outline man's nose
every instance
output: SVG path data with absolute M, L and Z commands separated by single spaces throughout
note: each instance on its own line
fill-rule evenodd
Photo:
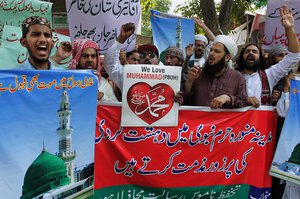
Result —
M 47 37 L 46 39 L 45 35 L 42 34 L 38 37 L 39 41 L 46 41 Z
M 92 61 L 92 56 L 88 56 L 88 61 Z

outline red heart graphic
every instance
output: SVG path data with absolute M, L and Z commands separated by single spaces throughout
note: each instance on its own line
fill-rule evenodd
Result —
M 169 85 L 162 83 L 157 84 L 152 87 L 144 82 L 140 82 L 131 86 L 127 94 L 127 102 L 129 106 L 133 113 L 143 120 L 149 124 L 151 124 L 157 121 L 166 115 L 170 111 L 173 106 L 174 91 Z

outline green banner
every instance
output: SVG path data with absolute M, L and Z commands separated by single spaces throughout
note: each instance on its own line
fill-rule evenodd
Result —
M 52 3 L 36 0 L 0 0 L 0 39 L 5 25 L 16 26 L 20 26 L 24 19 L 30 16 L 42 16 L 46 18 L 50 21 L 50 24 L 52 24 Z

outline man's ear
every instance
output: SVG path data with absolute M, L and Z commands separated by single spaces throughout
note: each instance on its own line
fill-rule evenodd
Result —
M 27 42 L 26 38 L 22 37 L 20 40 L 20 44 L 24 47 L 27 48 Z
M 225 61 L 227 62 L 231 59 L 231 55 L 229 54 L 228 53 L 225 57 Z

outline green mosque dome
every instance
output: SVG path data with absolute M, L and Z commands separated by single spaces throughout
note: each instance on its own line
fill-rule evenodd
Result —
M 291 156 L 288 161 L 289 162 L 293 163 L 298 164 L 300 165 L 300 143 L 296 145 L 293 151 Z
M 54 155 L 48 152 L 43 150 L 39 156 L 35 159 L 28 169 L 25 175 L 21 199 L 25 199 L 35 197 L 50 190 L 54 189 L 58 187 L 66 185 L 70 183 L 70 180 L 67 175 L 67 170 L 64 162 L 61 158 Z

